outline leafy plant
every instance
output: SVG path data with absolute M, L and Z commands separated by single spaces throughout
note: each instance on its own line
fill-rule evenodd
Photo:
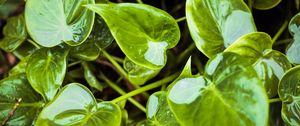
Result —
M 299 99 L 300 77 L 299 39 L 300 35 L 299 0 L 282 1 L 278 0 L 181 0 L 154 2 L 137 0 L 137 3 L 120 0 L 25 0 L 0 0 L 0 27 L 3 32 L 0 37 L 0 125 L 15 126 L 61 126 L 80 125 L 96 126 L 100 125 L 111 126 L 203 126 L 236 126 L 263 126 L 300 125 Z M 269 15 L 282 16 L 268 18 Z

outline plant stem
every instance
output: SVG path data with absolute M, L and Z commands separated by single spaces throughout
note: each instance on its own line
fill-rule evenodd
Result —
M 81 63 L 83 61 L 77 61 L 73 62 L 67 65 L 69 66 L 66 67 L 71 67 Z
M 179 55 L 177 59 L 177 63 L 179 63 L 185 59 L 183 58 L 186 58 L 189 54 L 190 56 L 190 54 L 195 48 L 196 47 L 194 42 L 192 43 L 187 47 L 189 48 L 187 48 Z
M 115 56 L 111 56 L 114 60 L 120 63 L 123 63 L 125 61 L 123 59 Z
M 274 36 L 272 40 L 272 43 L 274 43 L 280 36 L 287 27 L 288 25 L 288 20 L 285 20 L 283 24 L 278 31 Z
M 164 84 L 168 83 L 172 81 L 179 76 L 179 73 L 174 73 L 176 74 L 173 74 L 163 79 L 147 85 L 148 86 L 145 86 L 130 92 L 117 98 L 111 101 L 114 103 L 116 103 L 124 100 L 136 95 L 147 91 L 158 87 Z
M 182 17 L 177 19 L 176 20 L 177 23 L 182 21 L 186 20 L 186 17 Z
M 269 99 L 269 103 L 271 103 L 280 102 L 282 100 L 279 98 L 275 98 L 273 99 Z
M 143 1 L 141 0 L 136 0 L 139 4 L 143 4 Z
M 126 95 L 126 92 L 119 87 L 116 85 L 118 84 L 116 84 L 107 78 L 105 75 L 101 74 L 100 78 L 104 80 L 108 85 L 120 94 L 122 95 Z M 129 101 L 134 105 L 141 110 L 141 111 L 146 112 L 146 108 L 134 99 L 132 98 L 128 98 Z M 122 101 L 123 100 L 117 102 L 113 102 L 113 103 L 117 103 Z
M 40 49 L 41 47 L 32 40 L 31 39 L 27 39 L 27 41 L 37 48 Z
M 5 126 L 6 124 L 9 120 L 14 114 L 16 110 L 20 104 L 22 100 L 22 98 L 19 98 L 12 109 L 8 114 L 8 116 L 4 119 L 0 125 L 1 126 Z
M 104 55 L 117 69 L 122 75 L 120 76 L 125 76 L 123 77 L 128 78 L 127 74 L 123 68 L 115 61 L 117 60 L 114 60 L 114 58 L 108 54 L 105 50 L 102 50 L 102 51 Z

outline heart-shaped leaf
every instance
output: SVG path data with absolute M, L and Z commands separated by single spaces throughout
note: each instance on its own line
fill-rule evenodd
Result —
M 282 108 L 281 112 L 282 118 L 284 121 L 286 123 L 291 126 L 295 126 L 300 125 L 300 98 L 299 100 L 300 94 L 300 66 L 296 66 L 288 71 L 289 72 L 286 72 L 280 81 L 278 92 L 280 98 L 282 102 Z
M 300 13 L 298 13 L 298 14 L 294 16 L 291 20 L 289 24 L 289 30 L 291 34 L 293 37 L 293 41 L 289 46 L 286 51 L 286 54 L 289 61 L 294 64 L 300 64 L 300 56 L 299 58 L 300 50 L 300 26 L 299 28 L 300 22 Z
M 40 109 L 43 105 L 42 97 L 36 92 L 33 90 L 26 78 L 26 74 L 18 74 L 11 76 L 0 81 L 0 118 L 1 122 L 6 119 L 9 115 L 9 113 L 13 111 L 14 107 L 17 103 L 17 99 L 18 101 L 20 98 L 19 104 L 16 109 L 12 116 L 8 121 L 5 126 L 28 126 L 32 125 Z
M 92 29 L 93 24 L 94 20 L 94 12 L 88 10 L 82 6 L 86 4 L 93 4 L 95 0 L 35 0 L 27 0 L 25 8 L 25 17 L 27 29 L 31 37 L 39 44 L 46 47 L 52 47 L 58 45 L 63 42 L 73 46 L 79 45 L 86 40 Z
M 121 118 L 122 114 L 120 108 L 116 105 L 112 103 L 108 102 L 103 102 L 97 103 L 93 95 L 87 88 L 80 84 L 74 83 L 69 84 L 62 89 L 51 102 L 50 101 L 42 111 L 37 119 L 36 126 L 63 126 L 61 125 L 68 126 L 85 126 L 83 125 L 90 126 L 119 126 L 121 123 Z
M 86 7 L 94 11 L 103 17 L 109 28 L 117 43 L 121 49 L 130 60 L 139 65 L 152 69 L 159 69 L 163 67 L 166 63 L 167 59 L 166 54 L 166 50 L 174 47 L 178 43 L 180 36 L 180 31 L 176 22 L 174 18 L 167 13 L 162 10 L 153 7 L 148 5 L 128 3 L 114 4 L 105 4 L 87 5 Z
M 124 68 L 128 73 L 128 78 L 130 82 L 137 85 L 141 85 L 143 84 L 154 77 L 159 73 L 161 69 L 150 69 L 136 64 L 126 57 L 123 64 L 124 64 Z
M 256 28 L 250 11 L 245 3 L 241 0 L 187 0 L 186 5 L 186 13 L 187 21 L 191 35 L 198 49 L 210 58 L 217 54 L 221 52 L 230 45 L 237 39 L 241 36 L 248 33 L 256 31 Z
M 44 99 L 48 101 L 52 99 L 54 97 L 62 83 L 63 82 L 66 71 L 66 69 L 68 49 L 64 48 L 60 46 L 57 46 L 53 48 L 43 48 L 34 52 L 30 57 L 29 61 L 28 61 L 26 70 L 27 76 L 28 79 L 31 85 L 36 91 L 42 95 Z
M 161 91 L 155 93 L 150 96 L 147 105 L 147 117 L 150 124 L 151 121 L 151 124 L 158 126 L 179 126 L 179 124 L 176 119 L 174 115 L 171 111 L 167 102 L 166 92 L 165 91 Z
M 109 30 L 107 25 L 106 25 L 104 21 L 100 16 L 96 16 L 95 21 L 92 32 L 84 43 L 78 46 L 72 48 L 70 52 L 71 56 L 79 59 L 87 61 L 91 61 L 97 59 L 100 54 L 101 49 L 105 49 L 107 47 L 112 43 L 114 39 Z
M 261 32 L 255 32 L 253 33 L 247 34 L 241 37 L 226 49 L 225 52 L 232 52 L 240 55 L 246 58 L 251 61 L 256 72 L 263 83 L 267 92 L 269 97 L 273 97 L 277 95 L 277 91 L 278 85 L 280 79 L 287 70 L 291 68 L 291 65 L 285 55 L 278 51 L 274 50 L 272 50 L 272 42 L 271 38 L 268 34 Z
M 168 102 L 172 111 L 180 124 L 183 126 L 216 125 L 228 126 L 237 125 L 257 125 L 262 126 L 267 124 L 268 120 L 268 101 L 267 96 L 257 75 L 253 68 L 247 60 L 234 53 L 221 53 L 209 61 L 206 67 L 204 76 L 195 75 L 191 75 L 191 71 L 186 71 L 177 79 L 172 83 L 167 94 Z
M 103 83 L 100 83 L 97 79 L 96 77 L 90 68 L 87 62 L 83 62 L 82 65 L 84 69 L 84 77 L 88 84 L 93 88 L 97 89 L 98 91 L 102 91 L 104 87 L 108 86 Z
M 254 0 L 253 3 L 253 7 L 260 10 L 265 10 L 270 9 L 278 5 L 281 1 L 282 0 Z
M 8 52 L 12 52 L 13 51 L 17 48 L 24 42 L 27 37 L 27 34 L 25 26 L 25 21 L 23 15 L 19 15 L 19 16 L 9 18 L 7 23 L 3 29 L 4 40 L 3 38 L 0 42 L 0 48 Z

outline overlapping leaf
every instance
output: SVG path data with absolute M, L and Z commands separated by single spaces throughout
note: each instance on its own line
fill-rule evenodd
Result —
M 27 76 L 28 79 L 31 85 L 36 91 L 42 95 L 44 99 L 49 101 L 50 100 L 54 97 L 62 83 L 63 82 L 66 71 L 68 49 L 65 48 L 61 46 L 57 46 L 53 48 L 43 48 L 34 52 L 30 57 L 28 61 L 26 70 Z
M 168 102 L 172 111 L 180 124 L 180 125 L 185 126 L 214 125 L 230 126 L 235 125 L 266 125 L 268 121 L 268 103 L 267 96 L 256 73 L 247 60 L 233 53 L 224 53 L 222 54 L 218 54 L 216 57 L 209 61 L 206 67 L 204 76 L 194 75 L 191 74 L 189 63 L 187 64 L 185 69 L 179 78 L 172 83 L 167 94 Z
M 291 126 L 295 126 L 300 125 L 300 81 L 300 66 L 298 66 L 291 69 L 286 73 L 284 75 L 280 81 L 278 92 L 280 98 L 282 102 L 282 113 L 281 113 L 283 121 L 286 123 Z
M 71 0 L 27 0 L 25 8 L 25 17 L 27 29 L 31 37 L 39 44 L 46 47 L 53 47 L 60 44 L 60 43 L 64 42 L 72 46 L 80 45 L 83 41 L 84 42 L 90 33 L 91 32 L 94 20 L 94 12 L 90 11 L 83 7 L 83 5 L 88 4 L 93 4 L 95 0 L 75 0 L 77 1 Z
M 300 59 L 299 55 L 300 51 L 300 27 L 299 29 L 300 21 L 300 13 L 298 13 L 298 14 L 294 16 L 291 20 L 289 24 L 289 30 L 291 34 L 293 37 L 293 41 L 289 46 L 286 51 L 286 54 L 289 61 L 294 64 L 300 64 Z
M 25 21 L 23 16 L 21 13 L 21 15 L 14 17 L 10 17 L 12 18 L 8 19 L 8 22 L 3 29 L 3 33 L 5 37 L 0 42 L 0 48 L 8 52 L 12 52 L 13 51 L 17 48 L 24 42 L 27 37 L 27 34 L 25 26 Z
M 120 108 L 116 105 L 112 103 L 108 102 L 103 102 L 97 103 L 93 95 L 87 88 L 80 84 L 72 83 L 64 87 L 50 103 L 43 109 L 38 118 L 36 122 L 36 126 L 59 126 L 66 125 L 70 126 L 71 125 L 76 126 L 74 125 L 101 126 L 119 126 L 121 123 L 121 112 Z
M 175 19 L 164 11 L 153 7 L 148 5 L 128 3 L 114 4 L 105 4 L 87 5 L 86 7 L 94 11 L 103 17 L 109 28 L 117 43 L 121 49 L 130 60 L 139 65 L 149 68 L 154 69 L 158 69 L 162 68 L 165 64 L 167 60 L 166 54 L 166 50 L 174 47 L 178 43 L 180 36 L 180 31 L 176 22 Z
M 291 68 L 291 65 L 285 55 L 278 51 L 274 50 L 272 50 L 272 41 L 270 37 L 270 36 L 265 33 L 261 32 L 257 32 L 253 33 L 247 34 L 241 37 L 225 50 L 225 52 L 232 52 L 240 55 L 246 58 L 251 61 L 255 70 L 259 77 L 262 81 L 266 91 L 267 91 L 269 97 L 273 97 L 277 95 L 277 91 L 278 85 L 280 79 L 287 70 Z
M 241 0 L 187 0 L 186 5 L 186 13 L 187 21 L 191 35 L 198 49 L 210 58 L 221 52 L 230 45 L 237 39 L 241 36 L 248 33 L 256 31 L 256 28 L 250 11 L 245 3 Z
M 253 7 L 257 9 L 264 10 L 270 9 L 278 5 L 281 1 L 282 0 L 254 0 L 253 3 Z

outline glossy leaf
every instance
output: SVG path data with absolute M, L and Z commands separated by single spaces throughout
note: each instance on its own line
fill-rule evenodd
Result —
M 256 31 L 256 28 L 250 11 L 245 3 L 241 0 L 187 0 L 186 5 L 186 13 L 187 21 L 191 35 L 198 49 L 210 58 L 221 52 L 230 45 L 237 39 L 242 35 Z
M 108 102 L 103 102 L 97 103 L 93 95 L 87 88 L 80 84 L 72 83 L 64 87 L 57 95 L 42 111 L 37 119 L 36 126 L 63 126 L 61 125 L 68 126 L 74 125 L 99 126 L 119 126 L 121 123 L 121 112 L 120 108 L 116 105 L 112 103 Z
M 156 76 L 160 71 L 160 69 L 150 69 L 136 64 L 126 57 L 123 64 L 124 64 L 124 68 L 128 73 L 128 78 L 130 82 L 134 84 L 139 85 L 146 84 L 144 83 Z
M 1 124 L 3 120 L 9 116 L 9 112 L 11 112 L 16 104 L 18 99 L 22 99 L 19 105 L 13 115 L 8 121 L 5 126 L 28 126 L 32 125 L 43 104 L 42 97 L 32 89 L 26 78 L 26 74 L 16 74 L 0 81 L 0 116 Z
M 281 1 L 282 0 L 254 0 L 253 7 L 257 9 L 264 10 L 270 9 L 278 5 Z
M 257 33 L 253 33 L 247 34 L 243 36 L 236 41 L 225 50 L 225 52 L 232 52 L 240 55 L 246 58 L 251 61 L 256 72 L 263 83 L 264 87 L 267 92 L 269 97 L 273 97 L 277 95 L 277 91 L 278 85 L 280 79 L 287 70 L 291 68 L 291 65 L 285 55 L 278 51 L 274 50 L 272 50 L 272 41 L 270 37 L 270 36 L 265 33 L 261 32 L 255 32 Z
M 9 76 L 20 74 L 26 74 L 26 69 L 27 63 L 30 57 L 29 56 L 23 59 L 9 71 Z
M 24 42 L 27 37 L 27 34 L 25 26 L 25 21 L 23 15 L 19 15 L 19 16 L 9 18 L 7 22 L 7 23 L 3 29 L 3 33 L 4 37 L 0 42 L 0 48 L 8 52 L 11 52 L 17 48 Z
M 291 34 L 293 37 L 293 41 L 289 46 L 286 51 L 286 54 L 289 61 L 294 64 L 300 64 L 300 56 L 299 58 L 300 50 L 300 27 L 299 29 L 300 21 L 300 13 L 298 13 L 298 14 L 294 16 L 291 20 L 289 24 L 289 30 Z
M 228 126 L 237 125 L 258 125 L 262 126 L 267 124 L 268 120 L 268 100 L 266 94 L 256 73 L 249 63 L 243 58 L 233 53 L 222 53 L 207 62 L 204 76 L 195 75 L 191 75 L 191 71 L 186 71 L 176 80 L 172 83 L 167 95 L 169 105 L 176 118 L 182 126 L 216 125 Z
M 22 43 L 17 49 L 13 51 L 13 53 L 17 58 L 21 59 L 21 60 L 30 55 L 35 51 L 39 49 L 37 48 L 33 45 L 27 41 L 26 41 Z
M 89 63 L 83 62 L 82 65 L 84 69 L 84 77 L 87 82 L 91 87 L 96 89 L 100 91 L 102 91 L 105 86 L 106 86 L 108 85 L 103 85 L 105 84 L 99 82 L 94 74 L 90 68 L 88 64 Z
M 300 70 L 300 66 L 298 66 L 291 69 L 286 73 L 284 75 L 280 81 L 278 92 L 280 98 L 282 102 L 282 107 L 281 116 L 285 123 L 292 126 L 300 125 L 300 98 L 299 100 L 300 92 Z
M 72 46 L 76 46 L 79 45 L 86 40 L 92 29 L 93 24 L 94 20 L 94 12 L 88 10 L 82 6 L 86 4 L 93 4 L 94 0 L 44 0 L 27 0 L 25 8 L 25 17 L 27 29 L 31 37 L 39 44 L 46 47 L 52 47 L 58 45 L 63 42 L 64 42 Z
M 118 4 L 105 4 L 87 5 L 86 7 L 94 11 L 103 17 L 109 28 L 117 43 L 121 49 L 130 60 L 137 64 L 148 68 L 155 69 L 159 69 L 163 67 L 166 63 L 167 59 L 166 54 L 166 50 L 174 47 L 178 43 L 180 36 L 180 31 L 176 22 L 174 18 L 162 10 L 155 8 L 151 6 L 142 4 L 124 3 Z
M 66 72 L 66 68 L 67 60 L 66 58 L 69 50 L 59 46 L 56 47 L 52 48 L 43 48 L 34 52 L 30 57 L 29 61 L 28 61 L 26 70 L 27 76 L 28 79 L 31 85 L 36 91 L 42 95 L 44 99 L 48 101 L 52 99 L 55 95 L 62 83 Z
M 151 122 L 153 125 L 158 126 L 179 126 L 179 124 L 176 119 L 174 115 L 171 111 L 167 102 L 166 92 L 164 91 L 160 91 L 162 92 L 157 92 L 151 95 L 149 98 L 147 105 L 147 117 L 150 123 Z
M 96 16 L 95 21 L 95 23 L 93 29 L 91 33 L 85 42 L 85 43 L 82 44 L 73 48 L 72 48 L 70 53 L 72 57 L 83 60 L 88 61 L 96 60 L 100 54 L 101 49 L 104 49 L 110 45 L 111 45 L 114 39 L 109 30 L 107 25 L 106 25 L 104 21 L 100 16 Z

